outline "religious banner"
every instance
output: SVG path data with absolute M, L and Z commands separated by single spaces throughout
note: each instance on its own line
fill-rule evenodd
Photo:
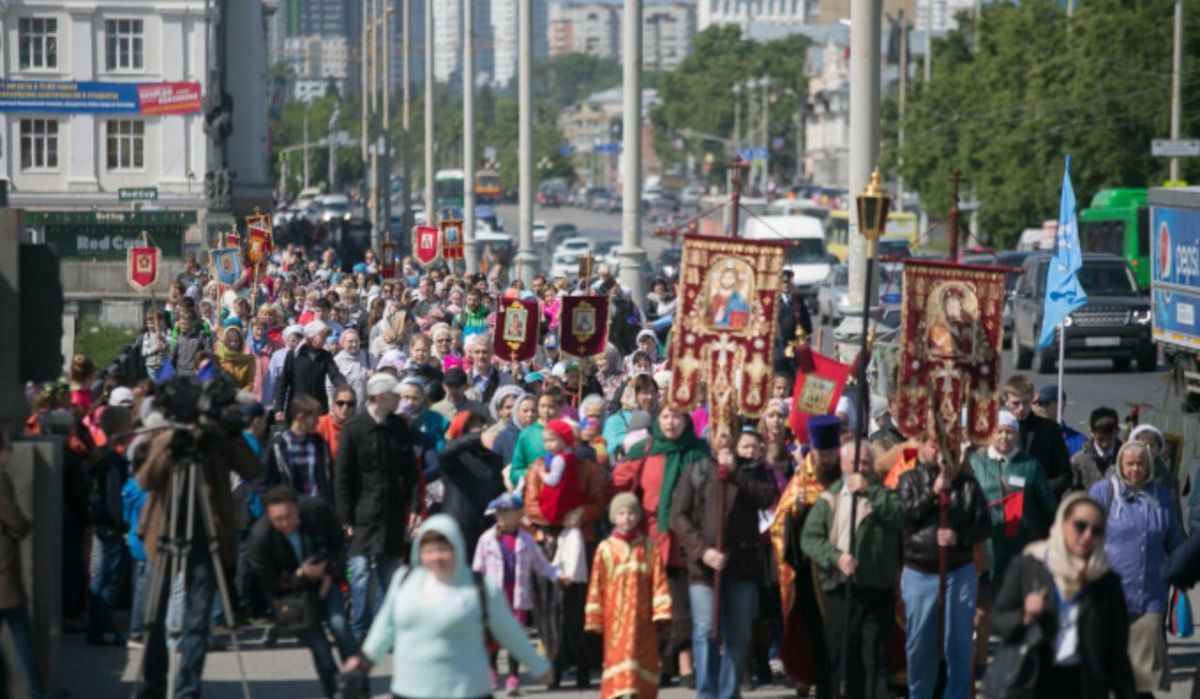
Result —
M 833 414 L 838 401 L 841 396 L 850 373 L 850 367 L 833 359 L 813 351 L 812 356 L 813 370 L 808 372 L 798 372 L 795 380 L 789 417 L 791 430 L 799 443 L 808 443 L 807 423 L 810 416 Z
M 250 261 L 256 265 L 270 256 L 273 250 L 273 238 L 271 230 L 266 227 L 258 225 L 253 225 L 248 228 L 248 256 Z
M 669 353 L 672 374 L 670 404 L 673 410 L 689 412 L 697 406 L 702 394 L 700 383 L 706 382 L 709 405 L 730 405 L 741 417 L 759 417 L 765 411 L 771 393 L 773 337 L 776 322 L 778 288 L 785 246 L 771 241 L 757 241 L 701 236 L 684 236 L 677 327 L 671 334 Z
M 512 298 L 502 300 L 497 309 L 496 327 L 493 336 L 493 350 L 496 356 L 507 361 L 526 361 L 533 358 L 538 347 L 538 335 L 540 320 L 537 300 L 524 300 Z
M 413 230 L 413 254 L 418 263 L 424 266 L 429 266 L 438 259 L 440 252 L 440 232 L 436 226 L 416 226 Z
M 238 282 L 242 275 L 242 261 L 240 251 L 236 246 L 210 250 L 210 256 L 215 278 L 222 284 L 231 286 Z
M 577 357 L 591 357 L 604 353 L 607 344 L 609 307 L 607 297 L 599 295 L 563 297 L 561 305 L 560 348 L 563 353 Z
M 240 248 L 240 238 L 239 233 L 235 230 L 227 231 L 224 237 L 225 247 Z
M 127 257 L 127 279 L 132 286 L 139 291 L 143 291 L 153 286 L 158 279 L 160 254 L 159 248 L 146 246 L 136 246 L 128 248 Z
M 442 247 L 442 257 L 446 260 L 462 260 L 464 255 L 462 232 L 462 220 L 444 219 L 440 224 Z
M 397 265 L 397 244 L 389 238 L 381 242 L 380 263 L 380 271 L 382 279 L 393 279 L 396 277 Z
M 998 412 L 998 358 L 1001 345 L 1006 269 L 909 259 L 904 268 L 900 352 L 897 381 L 898 429 L 911 438 L 935 438 L 956 458 L 963 443 L 987 444 L 994 430 Z

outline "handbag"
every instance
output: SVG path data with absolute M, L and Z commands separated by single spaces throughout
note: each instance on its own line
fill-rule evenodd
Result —
M 1035 699 L 1042 658 L 1042 648 L 1044 641 L 1044 633 L 1039 625 L 1035 624 L 1027 629 L 1019 643 L 1015 644 L 1002 644 L 997 651 L 995 657 L 984 678 L 981 694 L 988 699 Z
M 319 624 L 315 591 L 307 587 L 302 589 L 290 591 L 281 596 L 271 598 L 271 602 L 274 613 L 274 625 L 280 635 L 298 635 L 313 629 Z
M 1172 588 L 1170 611 L 1168 621 L 1169 629 L 1172 634 L 1179 638 L 1191 638 L 1194 634 L 1194 629 L 1192 609 L 1186 592 L 1177 588 Z

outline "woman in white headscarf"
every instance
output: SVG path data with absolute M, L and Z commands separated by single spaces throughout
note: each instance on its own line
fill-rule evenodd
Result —
M 1036 640 L 1031 634 L 1039 634 L 1042 640 L 1035 647 L 1040 661 L 1034 697 L 1115 697 L 1125 699 L 1135 697 L 1133 674 L 1127 652 L 1129 626 L 1121 579 L 1110 568 L 1105 549 L 1105 515 L 1103 505 L 1080 493 L 1071 493 L 1062 500 L 1047 540 L 1032 543 L 1010 564 L 992 610 L 991 627 L 1005 645 L 1016 646 Z

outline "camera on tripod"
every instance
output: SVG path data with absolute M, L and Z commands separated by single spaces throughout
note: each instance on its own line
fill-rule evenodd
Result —
M 244 421 L 237 405 L 238 387 L 232 378 L 225 374 L 219 373 L 202 384 L 190 377 L 178 376 L 163 386 L 158 395 L 156 405 L 170 422 L 180 426 L 198 426 L 206 430 L 218 431 L 231 436 L 239 434 L 244 427 Z

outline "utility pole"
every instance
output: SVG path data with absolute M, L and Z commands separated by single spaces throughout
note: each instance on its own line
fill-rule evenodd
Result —
M 899 46 L 899 81 L 897 149 L 902 153 L 905 143 L 905 124 L 908 70 L 908 28 L 905 22 L 904 9 L 900 8 L 897 13 L 897 25 L 900 31 Z M 903 155 L 898 158 L 897 178 L 896 210 L 903 210 L 903 176 L 899 174 L 903 164 Z
M 382 40 L 379 55 L 382 66 L 382 95 L 381 134 L 379 140 L 381 147 L 380 160 L 381 180 L 378 197 L 379 213 L 378 224 L 373 227 L 378 243 L 382 242 L 390 225 L 391 213 L 391 188 L 392 154 L 390 121 L 391 117 L 390 107 L 391 87 L 390 69 L 391 45 L 392 0 L 382 0 L 383 4 L 380 20 Z
M 368 70 L 365 118 L 366 124 L 367 159 L 365 163 L 367 206 L 368 215 L 372 224 L 372 243 L 377 243 L 377 231 L 381 225 L 378 214 L 378 189 L 377 185 L 379 156 L 375 141 L 377 125 L 378 51 L 378 35 L 376 26 L 377 8 L 377 0 L 365 0 L 366 13 L 363 19 L 366 42 L 364 46 L 365 60 Z
M 769 168 L 770 160 L 769 152 L 771 147 L 769 131 L 769 114 L 770 96 L 769 92 L 771 83 L 769 76 L 765 76 L 760 79 L 762 90 L 761 120 L 763 151 L 762 169 L 760 187 L 764 197 L 767 195 L 770 172 Z
M 533 0 L 518 0 L 518 104 L 519 119 L 518 132 L 518 167 L 519 213 L 518 250 L 515 260 L 517 271 L 526 288 L 530 286 L 533 278 L 537 273 L 538 256 L 533 249 L 533 147 L 532 54 Z
M 464 197 L 462 238 L 464 245 L 465 268 L 469 274 L 478 270 L 478 253 L 475 242 L 476 200 L 474 183 L 476 168 L 475 145 L 474 103 L 476 59 L 475 52 L 475 0 L 463 0 L 463 125 Z
M 931 82 L 932 46 L 933 11 L 932 4 L 934 0 L 924 0 L 925 10 L 925 29 L 924 44 L 925 52 L 923 70 L 924 73 L 923 78 L 926 83 Z
M 434 35 L 434 0 L 424 0 L 425 15 L 424 19 L 425 33 L 424 44 L 425 64 L 424 68 L 425 78 L 424 93 L 425 97 L 424 112 L 424 141 L 425 145 L 424 162 L 425 180 L 424 184 L 426 225 L 437 225 L 437 215 L 434 188 Z
M 850 114 L 849 193 L 852 198 L 864 190 L 879 159 L 881 133 L 880 128 L 880 47 L 882 12 L 882 0 L 851 0 L 850 53 Z M 834 331 L 843 356 L 849 358 L 858 352 L 862 334 L 867 332 L 867 317 L 858 314 L 871 305 L 862 297 L 867 273 L 867 243 L 859 228 L 858 218 L 852 212 L 849 218 L 849 296 L 845 321 Z
M 362 28 L 361 33 L 359 55 L 360 60 L 361 108 L 361 158 L 365 169 L 369 158 L 368 147 L 370 137 L 369 130 L 369 82 L 368 73 L 371 56 L 370 41 L 369 0 L 361 0 L 361 6 Z
M 960 170 L 956 168 L 953 172 L 949 181 L 952 185 L 952 201 L 949 216 L 948 247 L 948 259 L 952 262 L 958 262 L 959 238 L 960 226 L 959 228 L 960 211 L 959 207 L 960 189 L 964 181 Z
M 404 210 L 400 234 L 403 240 L 410 240 L 411 230 L 414 224 L 412 193 L 411 103 L 412 82 L 411 77 L 411 0 L 402 0 L 402 69 L 403 91 L 402 104 L 403 158 L 403 183 L 402 198 Z
M 735 109 L 734 118 L 734 125 L 732 141 L 735 155 L 737 154 L 741 147 L 740 139 L 741 129 L 740 125 L 741 101 L 740 97 L 741 87 L 741 83 L 735 83 L 732 87 L 732 92 L 734 99 L 734 105 Z
M 647 258 L 641 239 L 641 176 L 642 160 L 641 77 L 643 45 L 642 25 L 643 9 L 642 0 L 624 0 L 622 23 L 623 105 L 622 182 L 622 241 L 620 249 L 620 280 L 622 285 L 629 289 L 632 299 L 640 306 L 644 304 L 645 294 L 643 268 Z
M 337 140 L 335 134 L 337 123 L 340 117 L 340 103 L 335 103 L 328 125 L 328 188 L 331 193 L 336 191 L 338 186 L 337 179 Z
M 310 148 L 308 122 L 308 105 L 306 105 L 303 115 L 303 140 L 304 144 L 303 153 L 303 189 L 309 188 L 310 184 L 310 163 L 309 152 Z
M 1175 141 L 1181 138 L 1181 77 L 1183 33 L 1183 0 L 1174 0 L 1174 18 L 1172 64 L 1170 138 Z M 1169 163 L 1169 179 L 1173 182 L 1177 182 L 1180 178 L 1178 157 L 1172 157 Z

